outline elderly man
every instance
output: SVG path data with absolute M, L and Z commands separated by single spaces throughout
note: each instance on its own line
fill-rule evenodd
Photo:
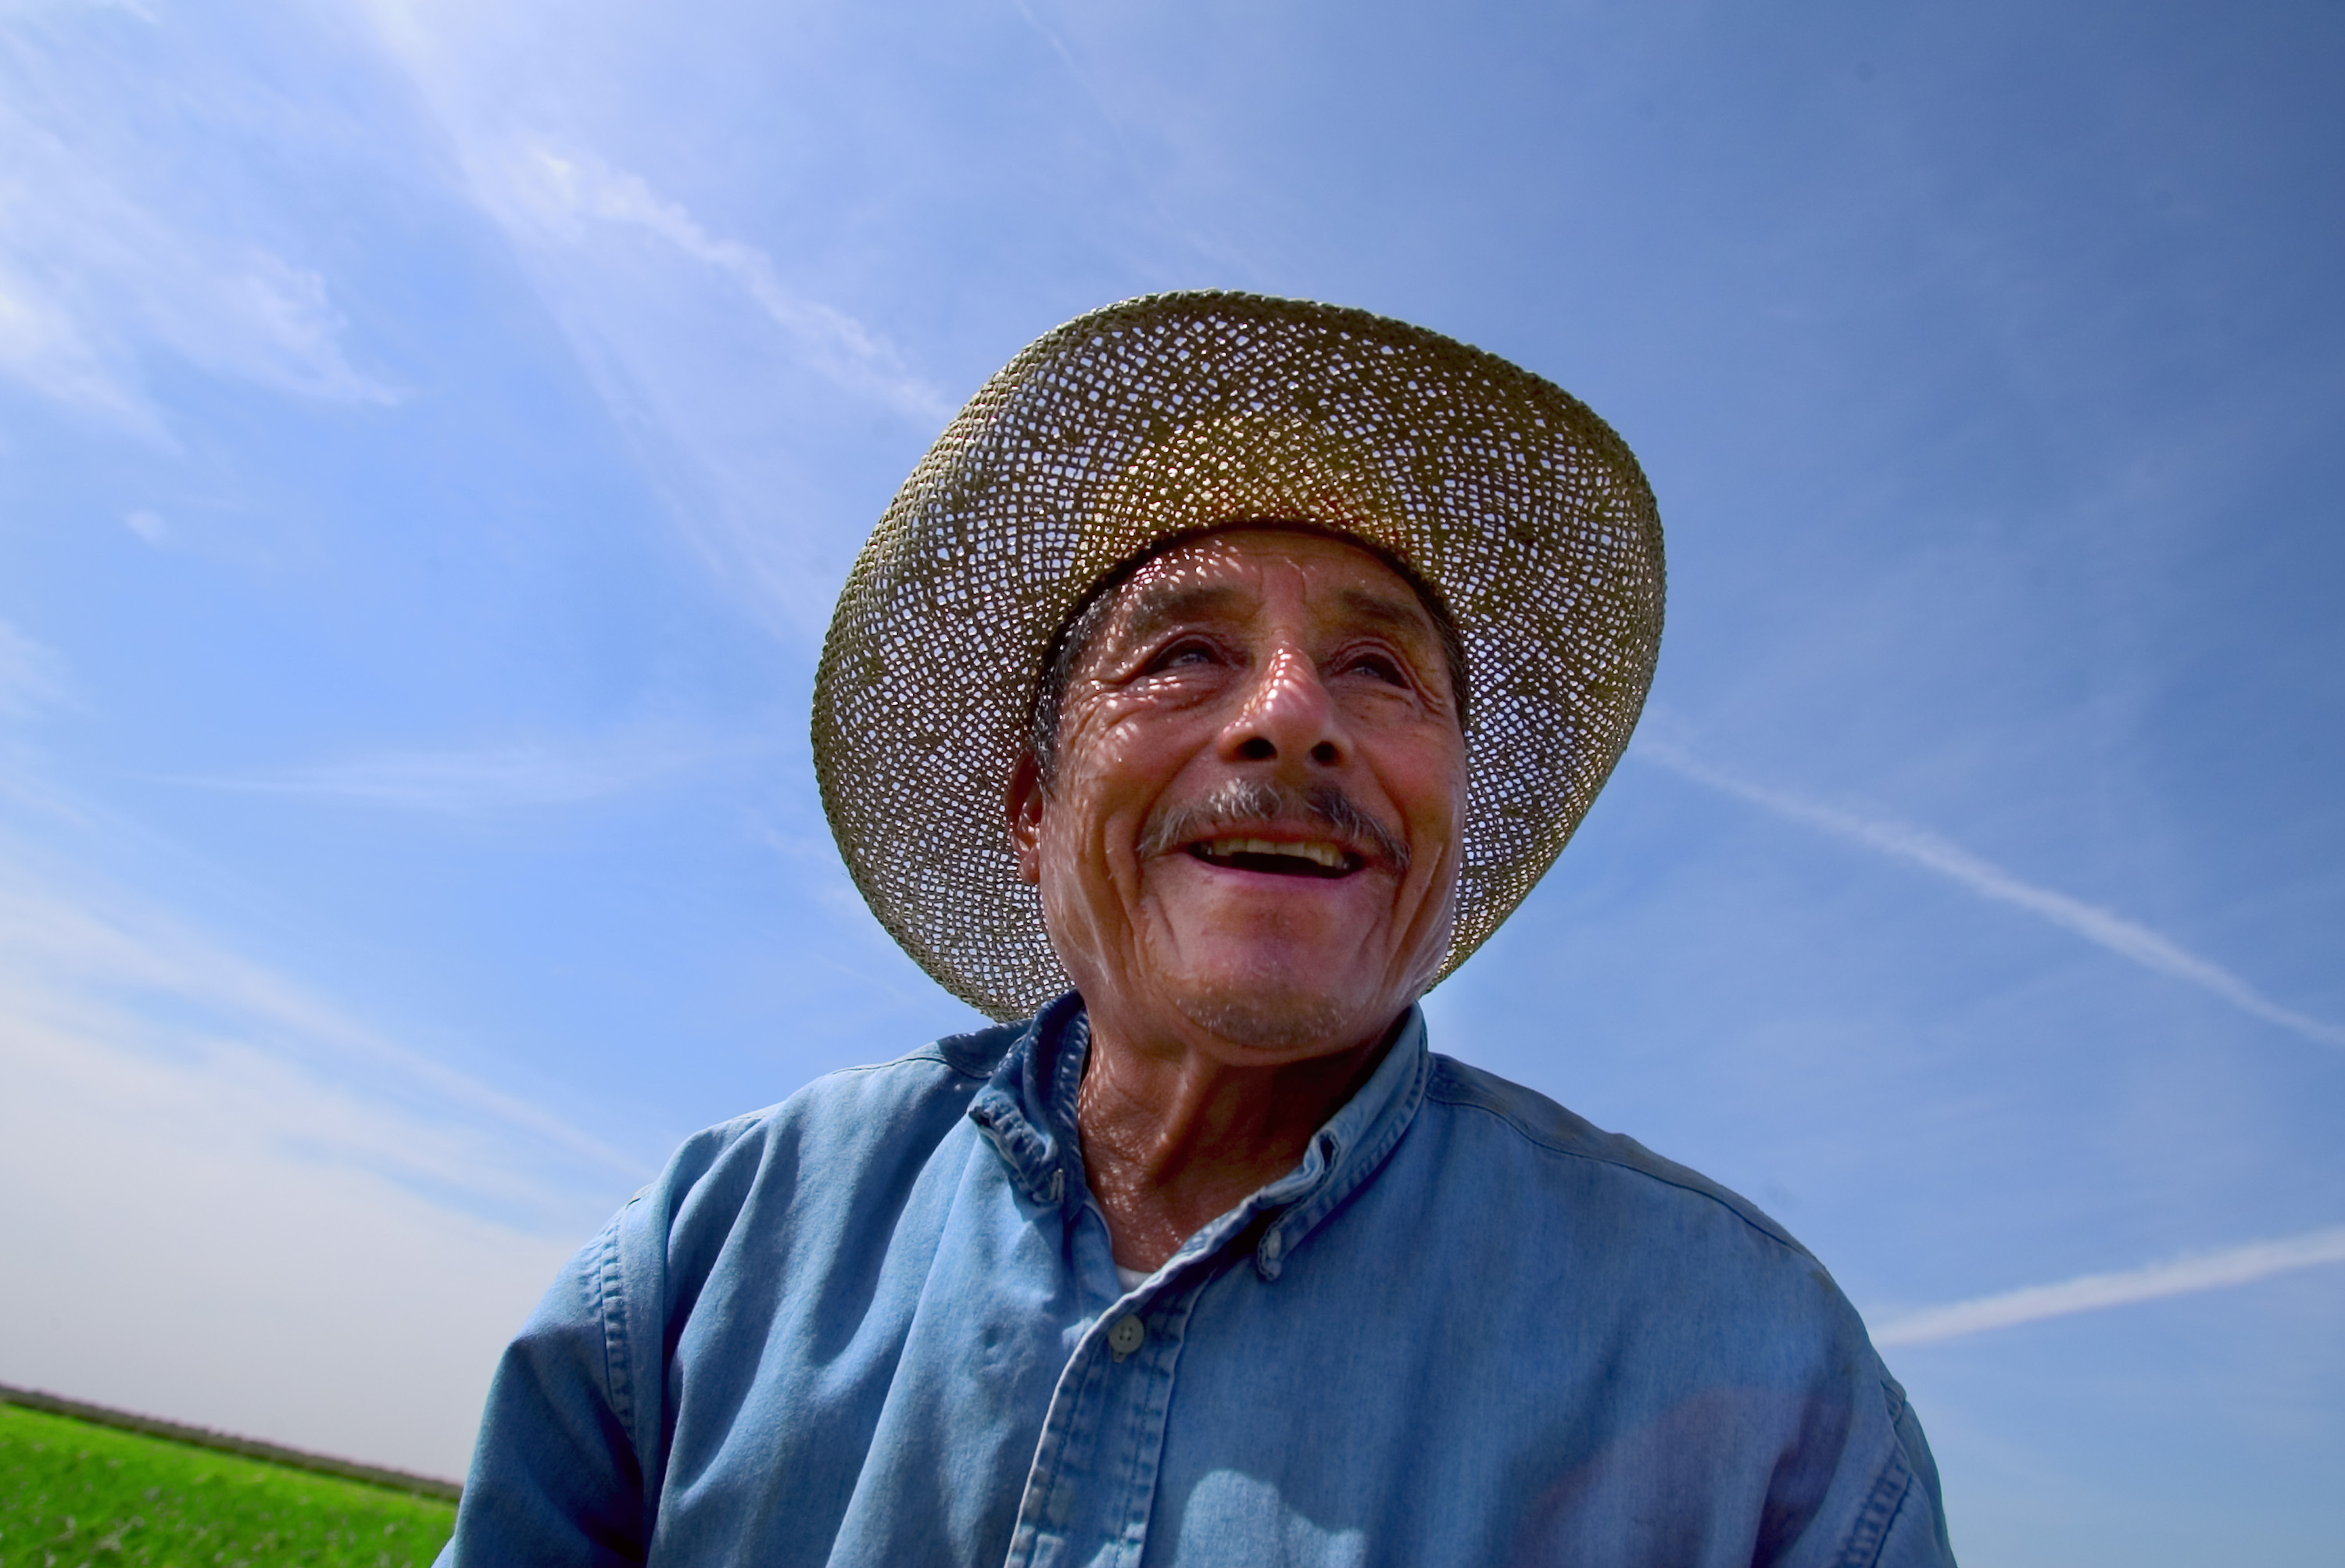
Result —
M 1543 381 L 1441 337 L 1352 311 L 1203 293 L 1129 301 L 1046 335 L 978 394 L 915 472 L 850 575 L 818 673 L 814 746 L 827 810 L 851 872 L 886 926 L 946 986 L 1009 1023 L 842 1074 L 693 1140 L 559 1280 L 498 1369 L 450 1559 L 464 1563 L 1929 1564 L 1951 1563 L 1930 1453 L 1901 1393 L 1821 1265 L 1749 1203 L 1529 1092 L 1429 1052 L 1416 998 L 1502 921 L 1558 851 L 1624 747 L 1650 678 L 1660 617 L 1660 530 L 1634 459 L 1589 411 Z

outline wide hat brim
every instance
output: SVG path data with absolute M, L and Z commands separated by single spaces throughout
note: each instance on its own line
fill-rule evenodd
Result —
M 851 876 L 884 927 L 944 987 L 996 1020 L 1027 1016 L 1070 983 L 1048 941 L 1037 891 L 1020 880 L 1005 828 L 1005 787 L 1026 742 L 1035 683 L 1047 650 L 1092 584 L 1170 537 L 1240 521 L 1284 521 L 1355 537 L 1404 562 L 1445 602 L 1466 649 L 1469 782 L 1456 926 L 1440 973 L 1455 969 L 1513 911 L 1560 852 L 1627 745 L 1654 671 L 1663 613 L 1663 541 L 1652 494 L 1630 451 L 1587 406 L 1538 375 L 1436 333 L 1352 309 L 1228 292 L 1183 292 L 1137 299 L 1088 313 L 1037 340 L 977 392 L 923 457 L 872 532 L 844 585 L 817 668 L 812 729 L 816 771 L 828 820 Z

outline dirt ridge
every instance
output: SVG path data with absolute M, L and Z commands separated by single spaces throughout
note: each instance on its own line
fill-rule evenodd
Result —
M 459 1482 L 303 1451 L 0 1383 L 0 1402 L 142 1434 L 260 1460 L 418 1495 L 460 1500 L 462 1489 Z

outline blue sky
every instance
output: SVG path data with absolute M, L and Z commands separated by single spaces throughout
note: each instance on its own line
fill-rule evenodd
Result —
M 1031 336 L 1107 300 L 1169 287 L 1230 286 L 1364 305 L 1500 351 L 1588 399 L 1644 460 L 1670 535 L 1670 629 L 1639 738 L 1556 872 L 1427 1006 L 1438 1042 L 1750 1193 L 1812 1246 L 1866 1313 L 1930 1427 L 1966 1562 L 2326 1563 L 2345 1534 L 2345 684 L 2341 145 L 2345 16 L 2331 6 L 1079 4 L 86 4 L 0 2 L 0 1379 L 447 1474 L 460 1471 L 489 1362 L 557 1262 L 692 1129 L 973 1021 L 897 952 L 848 886 L 819 816 L 804 737 L 814 652 L 852 552 L 950 410 Z

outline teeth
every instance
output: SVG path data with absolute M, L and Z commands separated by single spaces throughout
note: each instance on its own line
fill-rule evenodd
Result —
M 1345 851 L 1334 844 L 1317 841 L 1279 842 L 1250 839 L 1217 839 L 1203 846 L 1207 854 L 1217 857 L 1228 857 L 1242 854 L 1294 856 L 1309 860 L 1324 867 L 1339 870 L 1344 868 L 1347 859 Z

